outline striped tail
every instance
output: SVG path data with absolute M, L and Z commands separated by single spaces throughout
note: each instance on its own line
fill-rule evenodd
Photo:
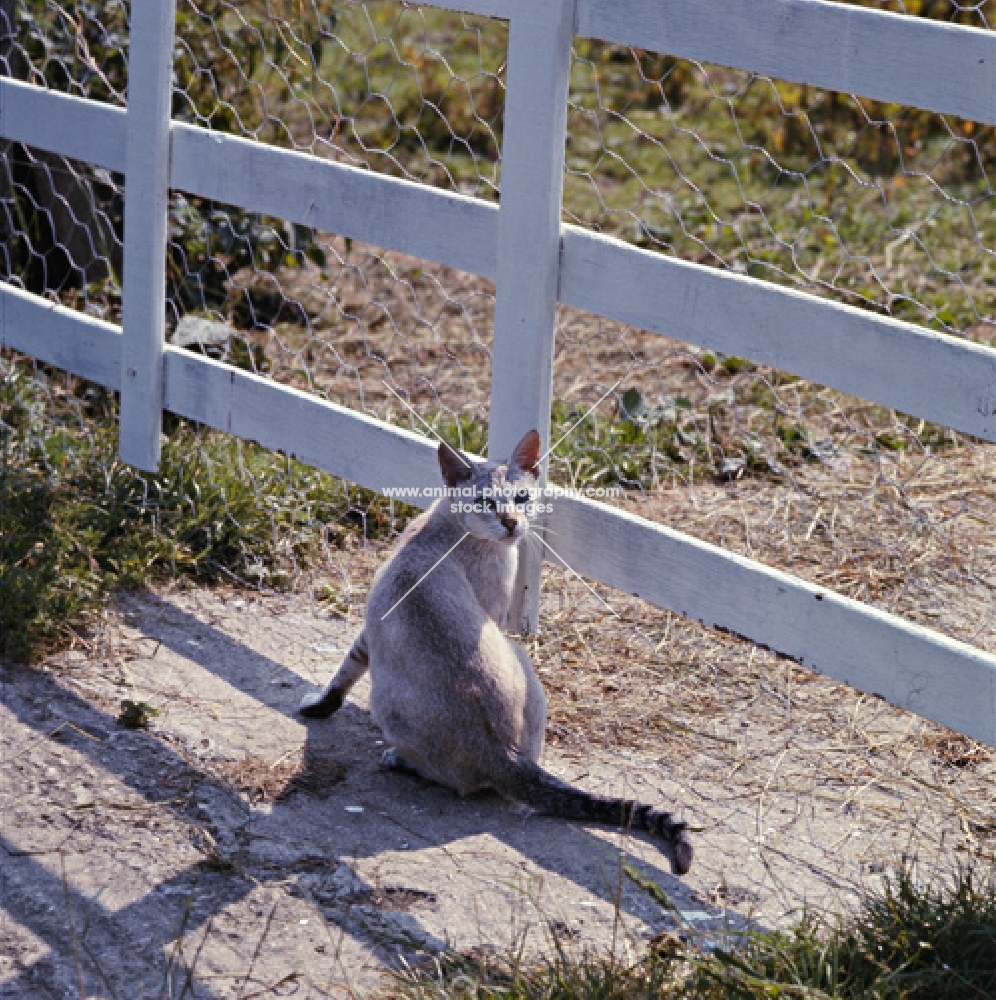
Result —
M 689 871 L 693 857 L 693 850 L 687 831 L 687 824 L 674 819 L 669 812 L 632 800 L 602 796 L 579 789 L 557 778 L 531 761 L 519 760 L 507 779 L 495 784 L 499 791 L 510 798 L 523 803 L 546 815 L 572 820 L 594 822 L 648 832 L 665 843 L 675 873 L 682 876 Z

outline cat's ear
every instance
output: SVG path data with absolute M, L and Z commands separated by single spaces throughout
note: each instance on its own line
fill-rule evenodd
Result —
M 535 429 L 527 432 L 513 450 L 510 460 L 510 466 L 538 478 L 540 474 L 539 466 L 541 442 L 539 433 Z
M 470 479 L 473 473 L 472 463 L 459 451 L 441 440 L 437 451 L 439 464 L 443 479 L 448 487 L 454 488 L 459 484 Z

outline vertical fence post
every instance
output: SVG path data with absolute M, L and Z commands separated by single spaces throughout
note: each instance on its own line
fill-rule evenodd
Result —
M 541 433 L 544 451 L 549 445 L 554 337 L 560 266 L 560 235 L 567 108 L 576 0 L 513 0 L 510 18 L 500 196 L 497 283 L 489 439 L 489 457 L 506 457 L 524 433 L 535 427 Z M 519 545 L 519 572 L 508 625 L 515 631 L 532 632 L 537 628 L 542 553 L 531 546 Z
M 159 468 L 165 323 L 165 285 L 173 54 L 176 0 L 132 0 L 129 44 L 123 275 L 123 335 L 119 449 L 122 460 L 150 472 Z

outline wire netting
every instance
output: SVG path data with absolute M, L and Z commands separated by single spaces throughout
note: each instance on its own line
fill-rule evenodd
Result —
M 541 629 L 530 646 L 551 699 L 550 741 L 567 776 L 583 782 L 595 758 L 619 765 L 611 786 L 679 803 L 701 832 L 694 888 L 705 910 L 783 922 L 802 905 L 839 909 L 907 852 L 939 871 L 953 858 L 994 857 L 993 752 L 747 644 L 577 577 L 552 560 L 545 571 Z M 994 127 L 579 38 L 574 41 L 563 218 L 662 253 L 762 279 L 996 347 L 996 132 Z M 609 394 L 551 456 L 553 482 L 616 490 L 608 501 L 996 653 L 996 446 L 709 348 L 676 342 L 562 307 L 558 316 L 552 425 L 562 431 Z M 472 452 L 486 453 L 494 288 L 486 279 L 176 191 L 170 193 L 167 336 L 175 343 L 423 433 L 421 421 Z M 167 415 L 163 473 L 139 476 L 116 462 L 114 394 L 7 351 L 3 355 L 4 478 L 22 475 L 32 488 L 65 482 L 93 515 L 74 523 L 74 548 L 45 571 L 95 589 L 174 572 L 303 596 L 314 614 L 358 622 L 376 564 L 413 512 L 357 487 Z M 490 200 L 498 200 L 507 26 L 502 22 L 396 2 L 179 0 L 172 114 L 178 120 Z M 0 179 L 2 280 L 116 322 L 120 320 L 123 178 L 20 144 L 4 142 Z M 1 0 L 0 73 L 119 106 L 127 100 L 127 4 Z M 865 5 L 992 29 L 994 5 L 909 0 Z M 108 558 L 101 547 L 128 518 L 134 547 Z M 197 760 L 226 781 L 241 758 Z M 334 663 L 308 667 L 322 683 Z

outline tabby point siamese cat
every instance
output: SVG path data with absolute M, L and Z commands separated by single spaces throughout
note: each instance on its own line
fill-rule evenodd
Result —
M 348 692 L 369 668 L 371 675 L 370 711 L 392 748 L 384 753 L 385 765 L 410 770 L 465 795 L 489 788 L 547 815 L 645 830 L 661 839 L 677 874 L 688 872 L 694 854 L 685 825 L 666 811 L 639 802 L 593 794 L 563 782 L 539 766 L 546 722 L 546 697 L 526 651 L 503 633 L 516 575 L 519 543 L 529 530 L 528 509 L 536 500 L 541 438 L 535 430 L 524 435 L 506 463 L 475 464 L 447 444 L 439 444 L 438 457 L 443 479 L 454 495 L 441 498 L 408 526 L 392 556 L 378 571 L 368 597 L 364 627 L 334 677 L 322 691 L 305 696 L 299 710 L 305 716 L 324 719 L 340 708 Z M 473 502 L 455 502 L 458 496 L 473 496 Z

